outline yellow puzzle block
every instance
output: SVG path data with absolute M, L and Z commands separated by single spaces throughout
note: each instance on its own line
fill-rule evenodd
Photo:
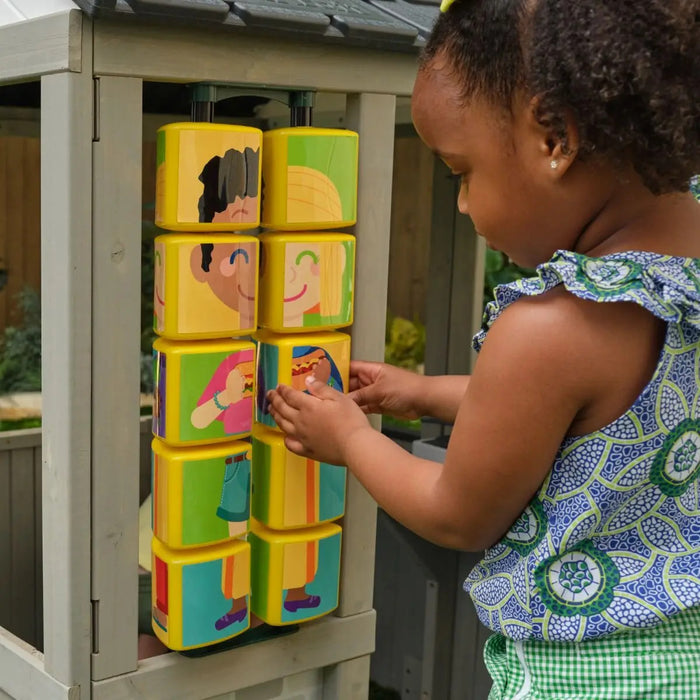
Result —
M 194 339 L 227 338 L 239 335 L 248 335 L 255 330 L 257 322 L 258 260 L 258 240 L 250 236 L 223 234 L 208 237 L 201 234 L 165 234 L 155 238 L 154 259 L 154 330 L 160 336 L 172 339 Z
M 263 165 L 264 199 L 262 214 L 262 225 L 268 228 L 282 230 L 315 230 L 350 226 L 356 222 L 357 192 L 358 134 L 348 130 L 307 127 L 290 127 L 265 132 L 263 138 Z
M 177 231 L 239 231 L 258 227 L 260 222 L 260 199 L 262 131 L 245 126 L 194 122 L 170 123 L 157 131 L 157 157 L 155 223 L 162 228 Z
M 340 518 L 344 515 L 346 480 L 346 468 L 320 462 L 297 455 L 286 449 L 283 436 L 278 432 L 255 424 L 252 439 L 252 474 L 254 495 L 251 508 L 252 517 L 268 527 L 279 530 L 311 526 Z
M 250 625 L 251 548 L 248 542 L 235 540 L 223 544 L 188 550 L 172 550 L 154 537 L 152 543 L 152 627 L 157 637 L 169 648 L 175 650 L 192 649 L 223 641 L 244 632 Z
M 255 405 L 255 421 L 272 428 L 278 428 L 270 413 L 266 392 L 280 384 L 287 384 L 302 391 L 306 390 L 305 379 L 311 375 L 342 392 L 347 392 L 349 376 L 350 352 L 350 336 L 340 332 L 325 332 L 302 334 L 281 335 L 260 329 L 253 337 L 258 343 L 256 400 Z
M 156 437 L 152 443 L 153 460 L 152 487 L 152 517 L 153 535 L 170 548 L 186 548 L 206 546 L 246 535 L 249 525 L 251 498 L 251 444 L 242 440 L 197 447 L 171 447 Z
M 250 435 L 252 427 L 255 363 L 255 345 L 249 341 L 237 340 L 205 340 L 193 342 L 180 342 L 159 338 L 154 343 L 154 382 L 153 433 L 170 445 L 198 445 L 232 440 Z
M 252 612 L 265 622 L 272 625 L 286 625 L 314 619 L 330 612 L 337 607 L 338 598 L 341 542 L 341 528 L 332 522 L 313 527 L 281 532 L 267 528 L 253 519 L 248 540 L 251 546 L 252 586 L 251 602 Z
M 279 332 L 304 332 L 318 330 L 329 330 L 350 325 L 353 321 L 355 254 L 355 238 L 347 233 L 266 233 L 260 235 L 262 263 L 260 285 L 259 326 Z

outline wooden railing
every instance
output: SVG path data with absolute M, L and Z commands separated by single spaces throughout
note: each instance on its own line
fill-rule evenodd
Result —
M 16 431 L 0 432 L 0 625 L 41 651 L 43 644 L 43 605 L 41 509 L 42 504 L 41 481 L 41 428 Z M 150 418 L 144 417 L 141 422 L 140 479 L 140 492 L 142 501 L 150 490 Z

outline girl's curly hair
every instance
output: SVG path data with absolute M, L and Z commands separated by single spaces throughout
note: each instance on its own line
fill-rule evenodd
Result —
M 440 53 L 448 57 L 466 97 L 478 94 L 509 110 L 516 94 L 522 90 L 538 98 L 536 117 L 567 147 L 565 114 L 572 114 L 579 131 L 579 156 L 599 155 L 618 165 L 630 163 L 653 193 L 687 191 L 690 179 L 700 168 L 700 0 L 458 0 L 438 18 L 421 60 L 423 69 Z

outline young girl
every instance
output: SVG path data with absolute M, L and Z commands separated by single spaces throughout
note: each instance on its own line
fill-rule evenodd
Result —
M 688 191 L 692 174 L 700 171 L 699 0 L 455 0 L 439 18 L 424 54 L 413 93 L 413 119 L 420 137 L 461 179 L 458 206 L 488 243 L 523 266 L 537 268 L 535 277 L 498 288 L 474 343 L 480 353 L 471 377 L 420 377 L 379 363 L 353 362 L 349 397 L 312 381 L 307 394 L 282 386 L 270 394 L 272 412 L 292 451 L 331 463 L 346 464 L 382 507 L 405 526 L 441 546 L 487 552 L 465 582 L 482 622 L 495 632 L 484 652 L 494 683 L 490 698 L 574 699 L 649 698 L 700 699 L 700 207 Z M 370 428 L 364 412 L 410 417 L 431 415 L 454 424 L 444 465 L 416 458 Z

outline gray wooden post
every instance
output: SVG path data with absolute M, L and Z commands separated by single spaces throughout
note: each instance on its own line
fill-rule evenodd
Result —
M 92 283 L 92 176 L 91 155 L 93 128 L 93 91 L 90 23 L 84 23 L 82 73 L 65 72 L 41 77 L 41 214 L 43 453 L 44 648 L 46 672 L 67 686 L 80 685 L 82 699 L 90 697 L 91 614 L 90 605 L 90 544 L 91 492 L 90 459 L 92 393 L 91 389 Z
M 355 321 L 352 330 L 352 357 L 370 360 L 383 360 L 387 301 L 395 109 L 396 101 L 393 95 L 371 94 L 348 95 L 347 108 L 347 126 L 359 132 L 358 224 L 355 228 L 356 238 Z M 343 530 L 343 552 L 341 564 L 341 595 L 337 615 L 343 618 L 372 608 L 376 527 L 376 504 L 355 478 L 349 474 L 346 515 Z M 369 657 L 341 663 L 324 677 L 324 698 L 355 700 L 367 697 L 369 677 Z M 375 416 L 372 420 L 376 428 L 381 428 L 381 422 Z
M 93 150 L 93 291 L 92 375 L 93 389 L 92 457 L 93 507 L 92 532 L 92 594 L 95 635 L 92 663 L 92 677 L 96 681 L 137 669 L 139 460 L 140 456 L 139 380 L 140 376 L 142 89 L 141 79 L 106 76 L 96 80 L 97 99 L 96 132 Z

